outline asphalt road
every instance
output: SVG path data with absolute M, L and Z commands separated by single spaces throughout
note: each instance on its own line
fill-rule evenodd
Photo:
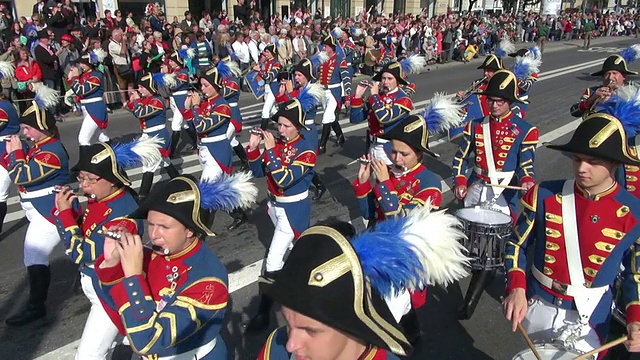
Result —
M 0 238 L 0 359 L 33 359 L 48 354 L 42 359 L 72 359 L 74 342 L 81 336 L 89 305 L 80 289 L 74 288 L 76 268 L 64 255 L 62 247 L 57 247 L 51 257 L 53 279 L 49 297 L 47 319 L 21 328 L 7 328 L 3 320 L 21 307 L 28 293 L 28 285 L 22 259 L 22 245 L 26 228 L 18 202 L 13 191 L 4 230 Z M 503 278 L 499 275 L 481 299 L 473 319 L 465 321 L 457 321 L 456 312 L 468 285 L 468 278 L 446 289 L 432 287 L 427 304 L 420 312 L 424 335 L 422 344 L 413 359 L 510 359 L 527 346 L 518 334 L 513 334 L 500 309 L 499 300 L 504 288 Z M 222 214 L 217 216 L 214 229 L 219 235 L 206 241 L 222 260 L 231 275 L 230 290 L 232 294 L 227 318 L 228 326 L 223 336 L 234 359 L 254 359 L 268 333 L 245 337 L 243 329 L 250 315 L 256 311 L 258 300 L 256 278 L 273 230 L 265 210 L 266 183 L 258 178 L 257 183 L 260 190 L 258 201 L 250 215 L 249 223 L 232 232 L 225 231 L 232 218 Z M 587 87 L 600 81 L 588 75 L 600 66 L 605 57 L 638 41 L 631 38 L 596 39 L 592 51 L 578 50 L 576 43 L 549 43 L 544 55 L 540 81 L 533 86 L 527 118 L 540 129 L 542 141 L 566 141 L 578 122 L 569 115 L 569 107 Z M 359 229 L 363 226 L 351 185 L 359 165 L 349 163 L 363 153 L 365 126 L 351 126 L 343 114 L 342 120 L 347 139 L 343 147 L 329 147 L 327 154 L 319 157 L 317 169 L 330 190 L 321 201 L 313 204 L 311 224 L 331 218 L 350 221 Z M 481 59 L 467 64 L 449 64 L 429 67 L 429 71 L 411 78 L 418 88 L 414 101 L 420 110 L 436 91 L 450 93 L 464 89 L 482 73 L 476 69 Z M 538 181 L 570 177 L 570 162 L 557 152 L 539 147 L 535 167 Z M 428 158 L 425 164 L 450 184 L 450 167 L 455 147 L 447 141 L 432 139 L 432 148 L 442 156 L 438 159 Z M 137 120 L 129 113 L 117 111 L 110 116 L 108 132 L 115 139 L 129 139 L 139 133 Z M 74 164 L 78 158 L 77 135 L 80 124 L 79 119 L 71 119 L 59 125 L 62 137 Z M 242 94 L 240 102 L 246 128 L 258 124 L 261 105 L 250 94 Z M 199 166 L 195 155 L 185 155 L 177 164 L 184 172 L 198 174 Z M 453 194 L 449 191 L 444 194 L 443 204 L 453 210 L 459 206 L 452 201 Z M 128 172 L 138 187 L 141 176 L 139 168 Z M 248 141 L 246 130 L 240 140 Z M 278 323 L 282 325 L 282 319 L 274 316 Z

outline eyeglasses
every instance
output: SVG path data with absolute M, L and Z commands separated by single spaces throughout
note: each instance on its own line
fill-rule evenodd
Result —
M 78 176 L 76 179 L 81 186 L 84 182 L 85 183 L 88 185 L 92 185 L 96 183 L 103 178 L 99 177 L 95 178 L 86 178 Z
M 503 99 L 487 98 L 487 102 L 489 105 L 494 104 L 501 106 L 505 104 L 507 100 Z

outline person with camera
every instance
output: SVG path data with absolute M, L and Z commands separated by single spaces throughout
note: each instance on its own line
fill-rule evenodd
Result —
M 108 47 L 108 52 L 112 59 L 114 67 L 117 84 L 122 91 L 120 94 L 122 104 L 126 104 L 127 100 L 126 94 L 123 90 L 133 90 L 133 71 L 127 44 L 127 35 L 119 28 L 115 28 L 111 33 L 111 35 Z

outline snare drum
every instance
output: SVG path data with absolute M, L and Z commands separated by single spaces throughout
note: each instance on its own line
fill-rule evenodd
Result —
M 504 266 L 504 255 L 507 237 L 511 234 L 512 218 L 504 213 L 478 207 L 462 208 L 456 212 L 455 216 L 461 220 L 463 224 L 467 239 L 463 240 L 463 246 L 468 250 L 468 256 L 472 258 L 471 264 L 472 270 L 486 270 Z
M 535 346 L 542 360 L 572 360 L 581 355 L 581 353 L 563 348 L 562 346 L 554 344 L 540 344 Z M 512 360 L 537 360 L 534 354 L 531 349 L 527 349 L 522 351 L 513 357 Z M 591 357 L 587 359 L 594 359 Z

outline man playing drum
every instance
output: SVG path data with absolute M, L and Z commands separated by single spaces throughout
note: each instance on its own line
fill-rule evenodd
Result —
M 514 235 L 506 246 L 507 296 L 503 304 L 506 318 L 511 321 L 513 330 L 521 323 L 533 341 L 549 342 L 558 341 L 569 349 L 586 352 L 598 347 L 607 336 L 613 296 L 610 290 L 622 265 L 626 268 L 622 271 L 623 305 L 626 309 L 628 339 L 625 344 L 630 352 L 640 352 L 640 271 L 638 263 L 640 229 L 639 222 L 640 202 L 616 182 L 614 173 L 621 163 L 640 165 L 640 161 L 631 155 L 627 148 L 625 131 L 618 117 L 603 113 L 591 114 L 580 124 L 568 144 L 547 146 L 572 155 L 575 179 L 544 182 L 530 189 L 523 199 L 523 211 L 518 220 Z M 528 267 L 526 254 L 529 247 L 534 247 L 533 265 Z

